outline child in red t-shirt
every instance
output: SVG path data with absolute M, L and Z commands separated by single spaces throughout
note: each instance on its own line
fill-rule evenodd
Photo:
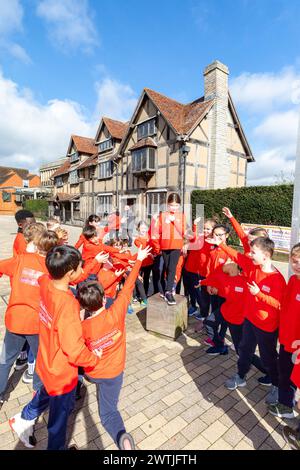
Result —
M 148 257 L 143 261 L 140 273 L 137 279 L 136 286 L 137 294 L 141 300 L 141 306 L 147 306 L 147 300 L 149 288 L 149 282 L 151 273 L 153 268 L 154 258 L 151 252 Z M 150 244 L 150 237 L 148 232 L 149 230 L 148 226 L 146 222 L 140 221 L 137 226 L 138 232 L 138 236 L 134 239 L 134 243 L 138 248 L 140 247 L 144 248 Z
M 290 255 L 290 264 L 294 274 L 289 280 L 285 293 L 280 314 L 279 333 L 279 341 L 280 345 L 279 356 L 279 390 L 278 403 L 269 405 L 268 409 L 270 413 L 278 417 L 291 419 L 295 417 L 294 408 L 296 386 L 291 380 L 291 376 L 293 369 L 293 355 L 300 344 L 300 252 L 300 244 L 296 244 L 292 249 Z
M 247 385 L 245 378 L 250 369 L 253 355 L 258 344 L 262 362 L 270 377 L 272 386 L 266 400 L 268 404 L 276 403 L 278 399 L 278 366 L 277 343 L 280 311 L 286 284 L 283 276 L 272 264 L 272 259 L 275 243 L 267 237 L 258 237 L 250 243 L 250 257 L 240 253 L 215 239 L 215 242 L 242 268 L 243 272 L 248 279 L 248 290 L 245 303 L 246 307 L 243 329 L 243 337 L 239 348 L 238 373 L 226 382 L 226 387 L 231 390 Z
M 85 316 L 82 324 L 84 340 L 90 351 L 101 352 L 101 362 L 92 370 L 87 372 L 88 379 L 96 384 L 100 418 L 103 425 L 106 430 L 120 449 L 129 450 L 134 448 L 134 443 L 131 435 L 127 433 L 121 416 L 118 410 L 118 401 L 122 385 L 126 354 L 125 316 L 135 283 L 137 277 L 143 261 L 149 256 L 151 248 L 147 247 L 143 250 L 140 246 L 136 262 L 117 297 L 113 305 L 107 309 L 104 302 L 105 298 L 103 287 L 97 283 L 89 283 L 81 285 L 78 292 L 78 299 L 82 308 L 86 310 Z
M 184 284 L 188 293 L 190 301 L 190 305 L 188 311 L 188 316 L 195 316 L 197 319 L 202 320 L 208 316 L 210 304 L 210 296 L 205 285 L 197 287 L 200 281 L 206 278 L 207 272 L 207 266 L 210 252 L 214 249 L 213 245 L 207 243 L 207 239 L 211 236 L 216 223 L 213 219 L 208 219 L 204 221 L 203 234 L 196 234 L 197 225 L 200 220 L 200 218 L 194 220 L 193 231 L 195 236 L 192 238 L 187 246 L 187 254 L 185 264 L 183 270 L 183 274 Z M 197 310 L 199 306 L 200 312 Z

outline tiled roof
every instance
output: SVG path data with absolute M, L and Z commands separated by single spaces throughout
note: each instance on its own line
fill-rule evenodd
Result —
M 87 158 L 84 162 L 79 165 L 77 169 L 81 169 L 92 166 L 96 165 L 98 160 L 98 154 L 95 154 Z
M 209 100 L 204 102 L 204 98 L 200 98 L 191 103 L 185 105 L 145 87 L 145 91 L 150 98 L 154 103 L 165 118 L 172 126 L 178 134 L 187 134 L 193 127 L 209 110 L 213 104 L 214 100 Z
M 59 202 L 70 201 L 79 197 L 81 196 L 78 194 L 74 195 L 76 194 L 61 193 L 57 193 L 51 200 L 52 201 L 56 200 L 57 195 L 59 199 L 58 203 Z
M 2 185 L 6 181 L 12 176 L 15 174 L 19 176 L 21 179 L 26 180 L 32 179 L 33 177 L 38 175 L 33 175 L 29 173 L 29 170 L 17 168 L 8 167 L 4 167 L 0 166 L 0 184 Z
M 75 135 L 71 136 L 78 152 L 80 153 L 89 154 L 94 154 L 97 150 L 96 146 L 95 145 L 95 140 L 91 138 L 84 137 Z
M 157 145 L 155 141 L 150 137 L 148 137 L 140 140 L 134 145 L 128 150 L 133 150 L 145 147 L 157 147 Z
M 70 168 L 70 163 L 69 158 L 65 163 L 53 173 L 52 178 L 63 175 L 69 172 Z
M 103 117 L 103 121 L 112 137 L 117 139 L 122 140 L 128 128 L 128 124 L 126 121 L 126 123 L 108 118 L 107 117 Z

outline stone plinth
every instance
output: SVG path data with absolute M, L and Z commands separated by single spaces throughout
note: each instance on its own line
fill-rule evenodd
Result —
M 177 305 L 170 306 L 157 294 L 148 299 L 148 302 L 146 318 L 146 329 L 151 332 L 160 335 L 166 336 L 175 339 L 187 328 L 187 301 L 185 297 L 180 295 L 175 295 Z

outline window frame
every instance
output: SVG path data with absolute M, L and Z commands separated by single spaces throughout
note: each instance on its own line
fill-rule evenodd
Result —
M 139 124 L 137 124 L 137 140 L 140 140 L 147 137 L 151 136 L 156 135 L 157 131 L 156 121 L 156 117 L 153 117 Z M 145 133 L 141 133 L 141 129 L 145 128 L 144 127 L 146 128 L 146 132 Z M 151 130 L 150 126 L 152 125 L 153 123 L 153 130 Z
M 151 172 L 152 173 L 156 171 L 156 149 L 152 147 L 142 147 L 131 152 L 131 166 L 133 174 L 139 174 L 147 172 Z M 150 166 L 150 159 L 154 160 L 153 161 L 153 165 Z
M 98 145 L 98 152 L 101 153 L 105 152 L 112 149 L 114 145 L 112 137 L 109 138 L 99 142 Z M 100 148 L 105 144 L 109 143 L 110 141 L 110 145 L 109 146 L 105 146 L 105 148 Z
M 111 160 L 106 160 L 106 161 L 98 163 L 98 179 L 100 180 L 109 179 L 113 177 L 113 164 Z M 104 168 L 103 172 L 102 169 L 102 168 Z M 110 169 L 110 171 L 107 170 Z

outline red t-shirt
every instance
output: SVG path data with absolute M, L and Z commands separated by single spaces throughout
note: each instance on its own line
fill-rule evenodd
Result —
M 229 257 L 227 253 L 219 246 L 219 247 L 212 245 L 214 248 L 209 252 L 207 266 L 206 276 L 207 276 L 211 274 L 219 267 L 224 265 Z
M 82 334 L 82 327 L 80 319 L 80 308 L 78 302 L 70 291 L 66 292 L 57 289 L 48 275 L 44 275 L 39 280 L 41 296 L 39 315 L 40 321 L 39 346 L 36 364 L 36 369 L 39 376 L 49 395 L 53 396 L 65 394 L 73 390 L 77 383 L 78 379 L 78 367 L 94 368 L 100 359 L 88 350 L 85 344 Z
M 156 254 L 161 250 L 170 250 L 177 249 L 181 250 L 183 246 L 183 239 L 186 229 L 186 223 L 185 214 L 178 212 L 174 213 L 164 212 L 159 215 L 158 220 L 151 224 L 151 237 L 154 244 L 156 248 Z M 170 220 L 170 218 L 174 218 L 174 220 Z
M 40 299 L 40 291 L 38 281 L 39 277 L 48 272 L 45 263 L 45 258 L 35 253 L 26 253 L 9 259 L 0 261 L 0 273 L 9 276 L 11 281 L 11 291 L 8 305 L 5 316 L 5 324 L 7 329 L 11 332 L 18 334 L 38 334 L 39 330 L 39 320 L 38 316 Z
M 209 259 L 210 252 L 215 249 L 215 246 L 210 244 L 205 241 L 203 236 L 199 236 L 195 242 L 188 244 L 193 249 L 188 250 L 188 252 L 184 268 L 186 271 L 200 275 L 201 277 L 205 277 L 207 274 L 207 266 Z
M 246 306 L 246 313 L 245 317 L 257 327 L 268 332 L 272 332 L 278 329 L 279 325 L 279 320 L 281 305 L 286 285 L 285 279 L 278 270 L 270 273 L 266 273 L 261 270 L 260 266 L 256 266 L 248 256 L 240 253 L 224 244 L 219 245 L 242 269 L 244 274 L 248 279 L 250 283 L 253 281 L 259 286 L 260 292 L 255 296 L 248 291 L 245 302 Z
M 300 345 L 292 347 L 293 341 L 300 340 L 300 279 L 298 279 L 296 275 L 292 275 L 290 279 L 287 286 L 283 300 L 282 305 L 280 316 L 279 335 L 279 340 L 280 344 L 284 346 L 284 349 L 288 352 L 294 352 Z
M 150 246 L 150 239 L 149 235 L 144 236 L 146 237 L 140 237 L 142 236 L 137 237 L 134 241 L 134 244 L 139 248 L 141 245 L 144 250 L 147 247 L 145 246 Z M 152 256 L 150 254 L 142 263 L 142 267 L 149 266 L 153 265 L 154 261 Z
M 240 325 L 244 322 L 245 314 L 245 301 L 248 289 L 245 277 L 243 275 L 231 276 L 223 272 L 222 267 L 218 267 L 216 271 L 207 278 L 201 282 L 201 285 L 210 286 L 214 287 L 218 289 L 218 295 L 226 299 L 226 300 L 221 306 L 221 313 L 226 321 L 233 324 Z

